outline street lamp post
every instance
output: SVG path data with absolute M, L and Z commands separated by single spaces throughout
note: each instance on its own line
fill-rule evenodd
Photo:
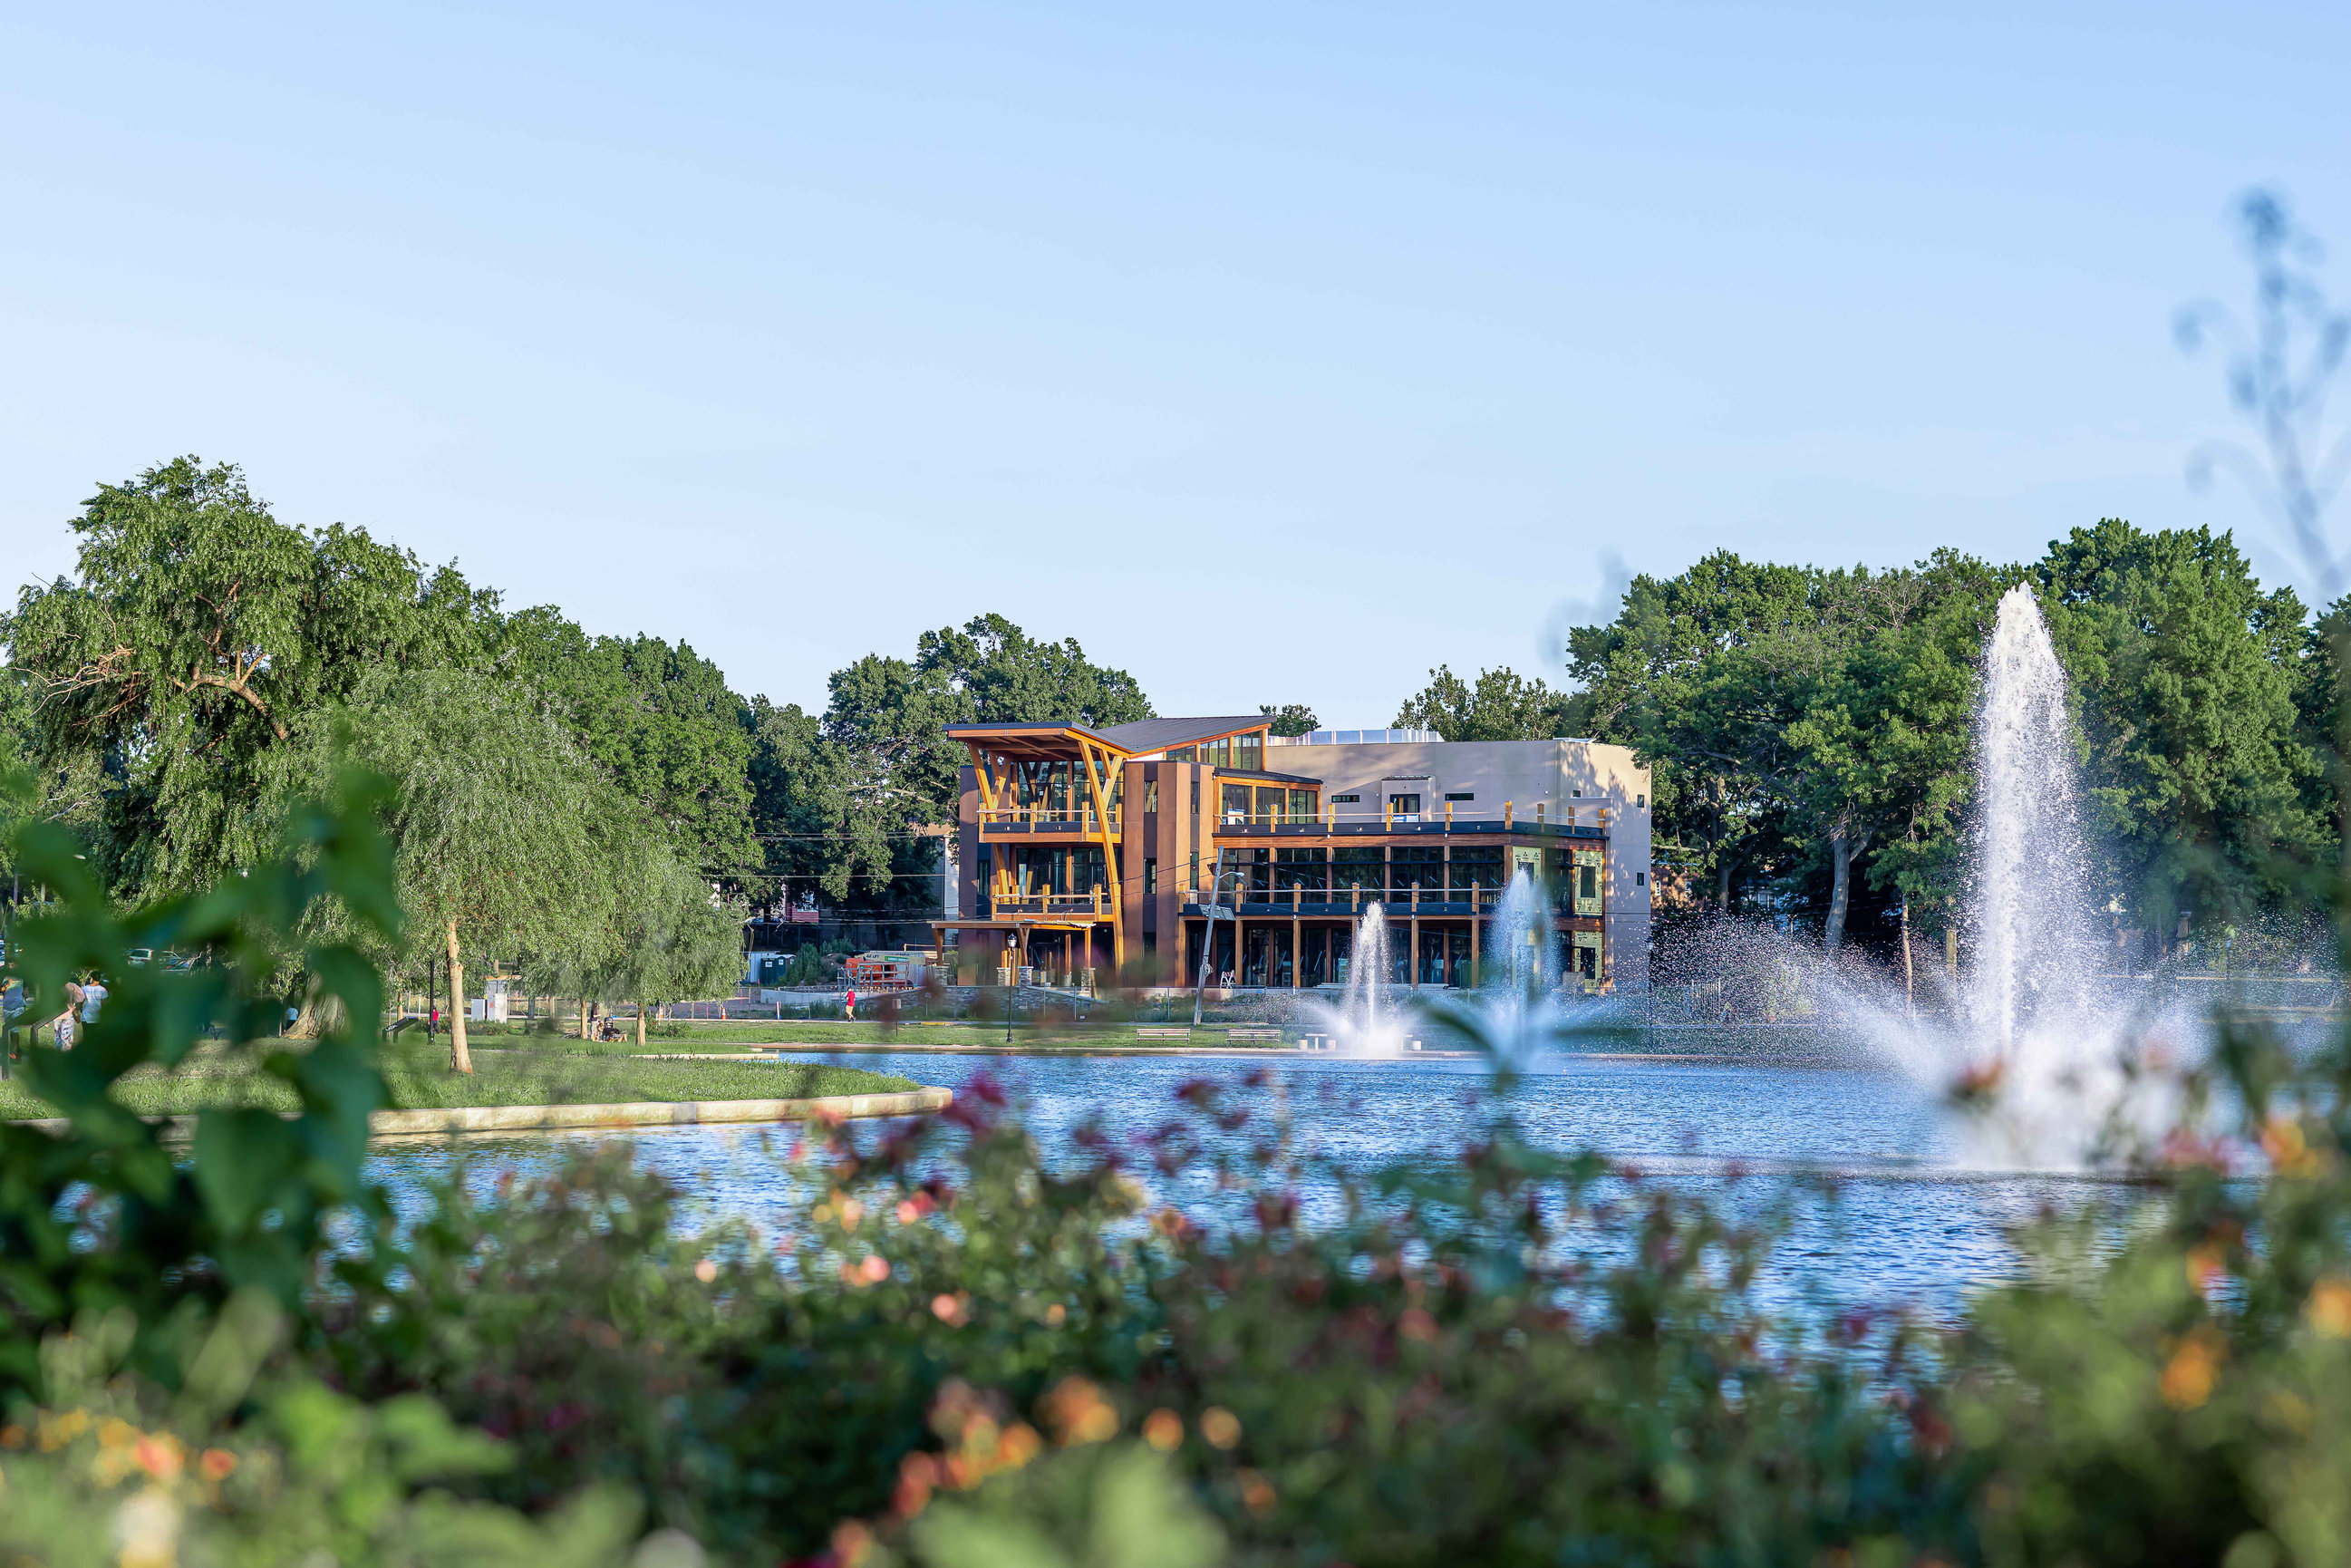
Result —
M 1239 870 L 1215 873 L 1212 883 L 1207 927 L 1204 936 L 1203 954 L 1196 988 L 1194 1027 L 1198 1028 L 1202 1021 L 1202 1004 L 1209 965 L 1213 957 L 1213 935 L 1217 910 L 1222 906 L 1218 901 L 1225 879 L 1229 876 L 1236 880 L 1236 904 L 1238 901 L 1238 880 L 1241 874 Z

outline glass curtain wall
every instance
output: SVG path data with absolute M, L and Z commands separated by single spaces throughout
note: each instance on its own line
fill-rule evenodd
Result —
M 1449 889 L 1456 902 L 1469 902 L 1478 907 L 1490 907 L 1499 900 L 1495 891 L 1504 884 L 1504 850 L 1499 846 L 1464 846 L 1452 849 L 1449 869 Z
M 1276 903 L 1296 908 L 1303 904 L 1327 904 L 1329 894 L 1329 851 L 1320 848 L 1283 848 L 1276 852 L 1274 895 Z
M 1417 902 L 1437 902 L 1442 897 L 1445 852 L 1441 845 L 1394 845 L 1390 851 L 1388 884 L 1390 904 L 1396 908 L 1408 908 Z
M 1332 868 L 1332 890 L 1336 900 L 1354 907 L 1382 900 L 1384 895 L 1385 848 L 1380 845 L 1365 846 L 1343 846 L 1333 849 Z

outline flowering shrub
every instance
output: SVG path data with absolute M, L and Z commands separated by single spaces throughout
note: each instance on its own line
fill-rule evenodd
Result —
M 184 1159 L 106 1103 L 106 1076 L 246 1016 L 261 958 L 293 938 L 307 884 L 288 864 L 214 915 L 220 974 L 124 986 L 57 1092 L 76 1095 L 68 1135 L 0 1131 L 0 1555 L 45 1563 L 807 1563 L 836 1568 L 1207 1568 L 1210 1564 L 1836 1564 L 1860 1568 L 2130 1563 L 2326 1568 L 2351 1560 L 2351 1079 L 2342 1056 L 2299 1061 L 2256 1030 L 2228 1032 L 2210 1081 L 2189 1075 L 2181 1129 L 2141 1155 L 2140 1178 L 2020 1232 L 2022 1277 L 1972 1301 L 1955 1327 L 1759 1300 L 1775 1228 L 1604 1162 L 1529 1147 L 1497 1101 L 1478 1140 L 1444 1166 L 1363 1175 L 1301 1167 L 1282 1151 L 1275 1095 L 1186 1084 L 1159 1134 L 1134 1147 L 1087 1132 L 1050 1162 L 985 1080 L 927 1123 L 824 1128 L 777 1159 L 801 1197 L 780 1231 L 702 1212 L 615 1147 L 483 1197 L 454 1179 L 405 1224 L 360 1183 L 348 1118 L 375 1083 L 363 1042 L 345 1036 L 270 1062 L 304 1097 L 297 1120 L 209 1119 Z M 80 915 L 26 946 L 58 964 L 134 929 Z M 366 897 L 365 835 L 328 824 L 319 841 L 353 845 L 340 873 Z

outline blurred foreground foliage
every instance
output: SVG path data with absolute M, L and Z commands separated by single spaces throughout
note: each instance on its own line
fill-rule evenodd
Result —
M 932 1123 L 813 1129 L 767 1153 L 797 1196 L 780 1227 L 708 1213 L 615 1146 L 528 1180 L 449 1180 L 403 1219 L 363 1176 L 366 1117 L 383 1092 L 372 1055 L 380 982 L 356 949 L 310 947 L 302 967 L 340 1000 L 342 1030 L 287 1050 L 266 984 L 323 898 L 381 925 L 399 919 L 369 787 L 352 783 L 335 806 L 305 813 L 280 858 L 188 903 L 120 915 L 37 827 L 19 844 L 65 900 L 23 930 L 23 971 L 40 995 L 137 946 L 204 953 L 193 969 L 128 968 L 82 1049 L 25 1064 L 68 1130 L 0 1129 L 0 1561 L 49 1563 L 829 1563 L 872 1568 L 1204 1568 L 1209 1564 L 2186 1564 L 2311 1568 L 2351 1560 L 2351 1104 L 2341 1053 L 2298 1059 L 2257 1030 L 2230 1030 L 2207 1079 L 2182 1083 L 2189 1119 L 2118 1184 L 2019 1233 L 2023 1269 L 1948 1323 L 1814 1305 L 1760 1287 L 1792 1193 L 1718 1203 L 1603 1161 L 1530 1147 L 1499 1096 L 1457 1161 L 1350 1177 L 1290 1153 L 1278 1089 L 1188 1084 L 1155 1136 L 1123 1147 L 1089 1130 L 1049 1158 L 985 1079 Z M 107 1096 L 132 1065 L 176 1062 L 204 1038 L 248 1051 L 299 1095 L 298 1113 L 211 1113 L 178 1148 Z

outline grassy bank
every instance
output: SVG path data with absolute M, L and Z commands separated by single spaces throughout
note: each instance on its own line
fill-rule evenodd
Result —
M 904 1078 L 828 1065 L 636 1061 L 577 1051 L 488 1051 L 476 1055 L 475 1074 L 465 1078 L 447 1070 L 445 1050 L 402 1041 L 387 1047 L 381 1061 L 393 1110 L 508 1105 L 792 1098 L 909 1091 L 918 1086 Z M 199 1051 L 173 1073 L 143 1068 L 125 1076 L 117 1088 L 117 1100 L 141 1114 L 174 1114 L 229 1104 L 290 1110 L 296 1105 L 289 1087 L 254 1072 L 250 1061 L 235 1053 Z M 32 1118 L 54 1113 L 18 1080 L 0 1082 L 0 1119 Z
M 1004 1045 L 1008 1034 L 1004 1023 L 900 1023 L 893 1029 L 872 1021 L 802 1020 L 788 1018 L 782 1021 L 747 1020 L 667 1025 L 650 1030 L 642 1049 L 631 1030 L 618 1042 L 583 1041 L 572 1036 L 543 1033 L 485 1035 L 474 1025 L 468 1038 L 480 1049 L 523 1048 L 583 1055 L 624 1056 L 639 1052 L 722 1053 L 767 1045 L 823 1048 L 837 1045 Z M 1010 1036 L 1015 1048 L 1181 1045 L 1186 1040 L 1144 1037 L 1140 1030 L 1169 1027 L 1150 1022 L 1094 1024 L 1023 1022 L 1016 1023 Z M 1228 1043 L 1227 1028 L 1262 1028 L 1270 1026 L 1209 1024 L 1190 1034 L 1189 1043 L 1222 1046 Z M 1298 1030 L 1289 1030 L 1282 1041 L 1236 1040 L 1231 1044 L 1273 1046 L 1294 1043 Z

